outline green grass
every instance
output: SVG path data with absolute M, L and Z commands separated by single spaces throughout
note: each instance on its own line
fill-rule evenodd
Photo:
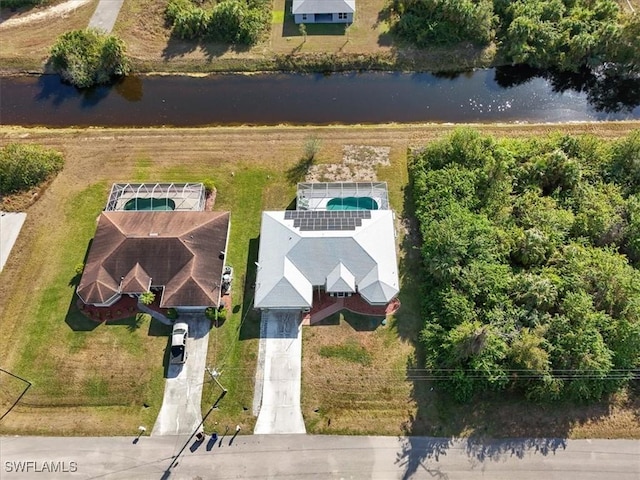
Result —
M 56 239 L 61 232 L 51 232 L 51 240 L 57 244 L 54 254 L 48 256 L 47 261 L 56 271 L 55 277 L 42 289 L 35 287 L 21 327 L 22 334 L 28 348 L 21 349 L 14 369 L 34 384 L 24 401 L 30 404 L 50 407 L 71 405 L 114 406 L 130 407 L 145 402 L 155 406 L 155 416 L 161 403 L 163 382 L 162 349 L 153 347 L 164 345 L 166 340 L 160 337 L 148 337 L 148 316 L 99 325 L 81 315 L 75 306 L 74 283 L 69 281 L 75 277 L 75 265 L 83 261 L 89 242 L 95 231 L 97 217 L 106 202 L 106 183 L 96 183 L 68 199 L 63 206 L 65 222 L 61 241 Z M 51 225 L 49 230 L 55 230 L 56 226 Z
M 353 363 L 357 363 L 366 366 L 371 365 L 372 358 L 367 349 L 362 346 L 355 341 L 348 341 L 344 343 L 336 345 L 323 346 L 319 349 L 319 353 L 322 357 L 329 358 L 334 358 Z
M 285 12 L 281 10 L 279 11 L 275 11 L 275 9 L 272 13 L 272 24 L 281 24 L 284 22 L 285 16 Z
M 234 267 L 234 282 L 232 286 L 232 307 L 223 326 L 210 330 L 207 365 L 222 372 L 219 380 L 228 391 L 218 410 L 207 421 L 206 429 L 213 429 L 215 423 L 234 425 L 239 423 L 248 429 L 254 421 L 251 410 L 253 395 L 259 326 L 259 316 L 252 308 L 252 287 L 245 292 L 245 284 L 251 284 L 255 274 L 254 260 L 249 258 L 250 241 L 259 237 L 262 210 L 270 208 L 285 208 L 295 195 L 295 188 L 285 182 L 279 171 L 268 168 L 259 168 L 230 163 L 212 170 L 207 164 L 188 168 L 178 165 L 167 167 L 154 173 L 153 181 L 200 182 L 207 178 L 213 180 L 217 190 L 214 211 L 232 211 L 229 244 L 227 250 L 226 263 Z M 219 386 L 204 377 L 202 408 L 204 414 L 220 395 Z M 151 170 L 146 160 L 142 159 L 136 163 L 136 181 L 149 181 Z

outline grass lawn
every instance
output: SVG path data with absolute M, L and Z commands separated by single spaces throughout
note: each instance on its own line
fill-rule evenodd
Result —
M 221 371 L 220 382 L 230 391 L 208 420 L 207 431 L 219 426 L 242 424 L 244 432 L 250 431 L 255 420 L 251 412 L 260 320 L 251 308 L 261 210 L 285 208 L 294 198 L 294 187 L 284 174 L 300 160 L 306 139 L 315 135 L 320 141 L 319 163 L 340 163 L 343 145 L 390 146 L 391 165 L 377 169 L 379 179 L 389 181 L 390 200 L 398 215 L 402 309 L 386 326 L 375 325 L 371 319 L 350 314 L 333 318 L 331 324 L 303 329 L 303 412 L 309 432 L 454 435 L 459 434 L 624 437 L 640 438 L 638 396 L 620 397 L 614 403 L 591 406 L 533 406 L 508 397 L 461 408 L 438 396 L 420 376 L 417 336 L 420 326 L 420 303 L 414 266 L 419 260 L 408 200 L 406 161 L 407 149 L 446 135 L 453 126 L 385 125 L 359 127 L 243 127 L 188 129 L 112 129 L 56 130 L 0 127 L 0 145 L 13 141 L 39 143 L 65 152 L 65 168 L 28 211 L 26 223 L 0 279 L 0 348 L 4 355 L 2 367 L 34 383 L 20 403 L 0 424 L 0 433 L 84 435 L 135 434 L 138 425 L 152 426 L 162 399 L 166 332 L 144 317 L 100 326 L 80 316 L 73 305 L 73 267 L 83 259 L 112 182 L 141 181 L 196 181 L 213 178 L 218 190 L 215 208 L 231 210 L 231 237 L 226 259 L 235 268 L 231 314 L 223 324 L 211 331 L 207 365 Z M 609 124 L 482 126 L 483 132 L 499 136 L 540 136 L 558 128 L 566 132 L 589 132 L 613 139 L 639 127 L 634 122 Z M 203 411 L 207 411 L 220 392 L 204 373 Z M 0 396 L 3 406 L 19 393 L 21 385 L 11 383 L 10 394 Z

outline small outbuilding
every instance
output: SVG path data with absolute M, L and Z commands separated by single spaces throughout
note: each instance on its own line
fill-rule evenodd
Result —
M 296 24 L 307 23 L 335 23 L 352 24 L 355 12 L 355 0 L 293 0 L 292 13 Z

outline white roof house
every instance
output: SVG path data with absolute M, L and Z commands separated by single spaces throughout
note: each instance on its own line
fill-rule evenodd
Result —
M 292 9 L 292 14 L 328 14 L 336 12 L 355 13 L 355 0 L 293 0 Z
M 381 305 L 390 302 L 399 292 L 399 285 L 393 212 L 389 210 L 333 211 L 315 210 L 311 211 L 268 211 L 262 213 L 262 221 L 254 306 L 261 309 L 272 308 L 306 309 L 312 307 L 314 287 L 321 287 L 327 292 L 357 293 L 370 304 Z

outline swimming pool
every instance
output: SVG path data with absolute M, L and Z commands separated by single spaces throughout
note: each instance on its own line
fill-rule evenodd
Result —
M 171 211 L 175 210 L 175 201 L 169 198 L 140 198 L 136 197 L 128 200 L 124 206 L 124 210 L 131 211 L 131 210 L 136 211 L 152 210 L 157 211 Z
M 328 201 L 326 208 L 328 210 L 376 210 L 379 208 L 377 203 L 372 197 L 344 197 L 346 198 L 335 197 Z

